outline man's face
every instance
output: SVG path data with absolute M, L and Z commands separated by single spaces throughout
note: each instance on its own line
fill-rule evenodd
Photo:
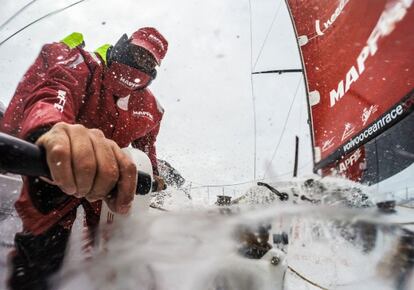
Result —
M 156 66 L 157 64 L 152 54 L 145 49 L 141 47 L 135 45 L 131 47 L 131 54 L 134 61 L 134 62 L 148 71 L 152 71 Z

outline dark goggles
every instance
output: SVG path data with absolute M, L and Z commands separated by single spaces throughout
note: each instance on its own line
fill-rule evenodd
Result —
M 149 70 L 140 65 L 138 59 L 134 54 L 137 49 L 135 45 L 130 44 L 128 36 L 125 33 L 112 48 L 109 52 L 108 64 L 109 66 L 114 62 L 121 63 L 141 71 L 149 75 L 153 79 L 155 79 L 157 73 L 156 69 Z

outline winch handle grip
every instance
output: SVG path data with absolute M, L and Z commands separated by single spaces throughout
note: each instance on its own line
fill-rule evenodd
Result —
M 40 176 L 51 179 L 50 171 L 46 159 L 46 153 L 44 148 L 13 136 L 0 132 L 0 171 L 10 173 L 27 176 L 31 176 L 35 177 Z M 136 195 L 144 195 L 157 190 L 158 185 L 157 181 L 153 181 L 150 175 L 144 172 L 138 170 L 138 179 L 136 191 Z

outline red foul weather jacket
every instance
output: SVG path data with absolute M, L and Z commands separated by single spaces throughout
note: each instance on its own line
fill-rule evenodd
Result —
M 29 139 L 38 132 L 44 132 L 54 124 L 61 121 L 71 124 L 81 124 L 88 128 L 97 128 L 103 131 L 106 137 L 113 140 L 122 148 L 131 145 L 147 153 L 150 158 L 156 174 L 156 153 L 154 145 L 164 111 L 148 88 L 132 91 L 129 95 L 120 97 L 114 95 L 109 86 L 104 86 L 104 79 L 105 73 L 108 68 L 105 63 L 107 57 L 85 51 L 81 46 L 71 47 L 63 43 L 54 43 L 44 45 L 34 63 L 28 70 L 19 84 L 2 121 L 1 130 L 6 133 L 25 139 Z M 35 234 L 39 234 L 56 224 L 67 225 L 71 226 L 75 217 L 74 210 L 80 203 L 85 205 L 86 201 L 65 195 L 56 187 L 51 188 L 45 183 L 37 187 L 38 179 L 30 183 L 30 178 L 24 178 L 24 185 L 20 196 L 15 205 L 18 212 L 22 219 L 24 230 Z M 94 211 L 95 216 L 99 216 L 101 201 L 86 205 Z M 39 206 L 39 200 L 48 206 Z M 54 199 L 59 201 L 50 206 Z

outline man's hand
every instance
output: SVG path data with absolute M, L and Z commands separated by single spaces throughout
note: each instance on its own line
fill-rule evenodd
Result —
M 115 212 L 123 214 L 127 213 L 133 200 L 137 182 L 137 168 L 133 162 L 119 147 L 114 141 L 107 139 L 101 131 L 97 129 L 88 129 L 81 125 L 72 125 L 61 122 L 56 124 L 46 133 L 40 137 L 36 143 L 44 147 L 46 151 L 47 161 L 54 184 L 67 194 L 80 198 L 85 197 L 88 201 L 105 200 L 111 210 Z M 112 196 L 107 195 L 117 185 L 116 193 Z

